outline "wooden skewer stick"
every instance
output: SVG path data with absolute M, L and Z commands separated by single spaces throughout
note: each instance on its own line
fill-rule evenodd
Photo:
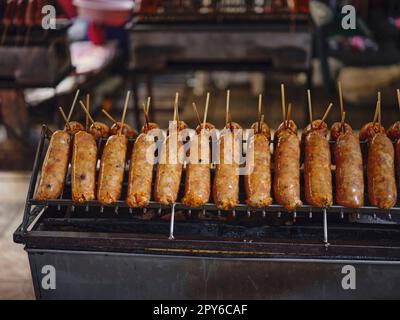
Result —
M 378 92 L 378 96 L 376 106 L 374 118 L 373 122 L 374 124 L 378 122 L 379 112 L 381 98 L 381 94 L 382 93 Z
M 195 103 L 193 101 L 192 106 L 196 116 L 197 121 L 199 126 L 201 127 L 201 121 L 197 108 Z
M 148 123 L 150 123 L 149 111 L 151 102 L 151 97 L 148 97 L 146 107 L 146 114 Z
M 88 93 L 86 96 L 86 111 L 87 109 L 86 116 L 86 131 L 90 130 L 89 129 L 89 124 L 90 108 L 90 96 Z
M 65 122 L 66 126 L 70 131 L 71 129 L 71 127 L 70 127 L 68 119 L 62 108 L 63 107 L 59 107 L 59 110 Z
M 258 130 L 259 134 L 261 132 L 262 124 L 262 94 L 259 95 L 258 104 Z
M 289 122 L 291 119 L 292 108 L 292 104 L 290 102 L 288 105 L 288 109 L 286 121 L 286 127 L 289 127 Z
M 177 91 L 175 95 L 174 108 L 174 112 L 173 121 L 179 121 L 178 107 L 179 99 L 179 94 Z
M 210 95 L 210 94 L 208 91 L 206 98 L 205 110 L 203 120 L 203 126 L 205 130 L 207 118 L 209 105 Z
M 121 120 L 121 125 L 119 133 L 119 135 L 122 135 L 122 133 L 126 117 L 127 108 L 129 103 L 130 93 L 132 93 L 128 90 L 125 101 L 123 112 Z
M 397 95 L 399 110 L 400 108 L 400 89 L 397 89 Z
M 286 128 L 286 122 L 285 124 L 286 116 L 286 107 L 285 92 L 285 88 L 284 84 L 281 84 L 281 95 L 282 105 L 281 103 L 282 107 L 282 118 L 285 126 Z
M 230 105 L 230 90 L 227 90 L 226 101 L 226 124 L 227 126 L 230 122 L 230 117 L 229 113 Z
M 80 91 L 79 88 L 76 92 L 74 99 L 69 112 L 68 117 L 68 121 L 70 121 L 72 116 L 72 114 L 74 110 L 77 100 L 79 96 Z
M 342 113 L 341 122 L 341 129 L 343 133 L 345 130 L 345 126 L 346 112 L 344 112 Z
M 313 115 L 312 106 L 311 91 L 309 90 L 307 90 L 308 97 L 308 101 L 309 115 L 310 123 L 312 126 L 313 120 Z
M 343 95 L 342 90 L 342 84 L 339 80 L 338 85 L 339 94 L 340 104 L 340 114 L 342 115 L 344 112 Z
M 117 124 L 116 118 L 115 120 L 105 109 L 102 109 L 103 114 L 111 121 L 115 124 Z
M 145 124 L 146 130 L 149 126 L 148 110 L 148 108 L 147 106 L 144 102 L 143 105 L 143 109 L 145 120 Z
M 94 120 L 91 116 L 89 111 L 87 107 L 85 107 L 84 103 L 81 101 L 79 101 L 80 105 L 84 111 L 88 120 L 94 125 L 95 125 L 95 121 Z
M 321 121 L 321 124 L 326 121 L 327 118 L 333 106 L 333 103 L 330 103 Z
M 378 109 L 378 122 L 381 126 L 382 111 L 381 98 L 381 94 L 379 91 L 378 96 L 378 106 L 379 104 Z

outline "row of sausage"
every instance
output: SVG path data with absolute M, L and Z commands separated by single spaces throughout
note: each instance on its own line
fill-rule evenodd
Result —
M 303 132 L 301 142 L 297 134 L 297 127 L 292 120 L 287 120 L 279 126 L 274 135 L 275 148 L 273 156 L 270 151 L 271 135 L 266 122 L 255 123 L 252 127 L 256 132 L 247 143 L 247 154 L 253 170 L 244 177 L 247 206 L 254 208 L 263 208 L 272 204 L 272 194 L 276 203 L 283 206 L 290 212 L 301 206 L 300 187 L 301 145 L 304 147 L 304 180 L 305 200 L 308 204 L 318 208 L 330 207 L 333 203 L 331 156 L 328 135 L 335 141 L 334 154 L 336 169 L 336 184 L 335 199 L 337 204 L 350 208 L 361 208 L 365 202 L 364 196 L 365 186 L 363 170 L 363 160 L 359 140 L 368 142 L 368 155 L 366 160 L 368 200 L 371 205 L 384 209 L 392 208 L 397 203 L 397 189 L 395 177 L 395 155 L 400 160 L 400 121 L 387 131 L 378 123 L 369 123 L 362 128 L 358 138 L 347 123 L 335 123 L 330 130 L 325 122 L 318 120 L 312 122 Z M 120 200 L 128 147 L 128 138 L 136 137 L 134 130 L 125 124 L 121 134 L 117 123 L 110 129 L 104 124 L 96 122 L 87 132 L 80 123 L 72 122 L 63 130 L 57 131 L 52 135 L 43 164 L 35 198 L 42 201 L 59 198 L 63 190 L 71 151 L 71 184 L 73 202 L 82 203 L 96 199 L 104 205 L 110 205 Z M 237 123 L 229 122 L 219 137 L 219 156 L 212 187 L 210 163 L 206 160 L 187 164 L 182 202 L 189 207 L 197 208 L 210 201 L 211 195 L 216 206 L 223 211 L 233 209 L 239 202 L 239 164 L 225 161 L 225 156 L 241 152 L 240 140 L 227 138 L 236 129 L 242 129 Z M 170 205 L 177 201 L 183 170 L 182 162 L 158 163 L 153 186 L 153 165 L 148 157 L 157 146 L 153 139 L 148 139 L 149 132 L 158 126 L 153 123 L 147 123 L 136 138 L 131 155 L 126 203 L 133 208 L 146 207 L 151 199 L 164 205 Z M 197 127 L 195 137 L 199 140 L 203 159 L 210 157 L 210 147 L 208 139 L 202 139 L 203 135 L 208 135 L 214 126 L 207 123 Z M 180 141 L 173 141 L 171 136 L 166 137 L 160 152 L 169 159 L 171 142 L 178 143 L 176 158 L 184 158 L 183 148 L 179 148 Z M 95 140 L 100 137 L 108 137 L 101 157 L 99 174 L 96 188 L 97 145 Z M 177 121 L 178 131 L 188 128 L 184 121 Z M 274 180 L 270 179 L 272 164 L 274 168 Z

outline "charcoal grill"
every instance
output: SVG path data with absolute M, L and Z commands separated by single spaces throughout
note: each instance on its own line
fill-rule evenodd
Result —
M 41 139 L 37 150 L 22 223 L 14 233 L 14 241 L 25 245 L 28 254 L 36 297 L 40 299 L 78 298 L 167 299 L 224 299 L 309 298 L 314 299 L 327 298 L 400 298 L 400 209 L 398 205 L 389 211 L 367 206 L 355 211 L 335 205 L 325 211 L 305 205 L 298 209 L 295 214 L 290 214 L 276 204 L 262 210 L 254 210 L 244 205 L 244 195 L 240 194 L 241 202 L 232 212 L 219 211 L 211 202 L 199 209 L 191 209 L 178 202 L 171 207 L 164 207 L 152 201 L 147 209 L 129 209 L 123 200 L 111 206 L 102 206 L 95 200 L 83 205 L 74 204 L 71 200 L 71 185 L 69 173 L 63 195 L 57 200 L 35 201 L 34 194 L 49 138 L 48 128 L 43 127 Z M 357 290 L 344 290 L 341 283 L 343 277 L 342 268 L 347 265 L 355 266 L 357 274 Z M 43 267 L 48 265 L 56 267 L 56 290 L 42 288 Z M 122 199 L 126 196 L 127 175 L 126 171 Z M 101 139 L 98 146 L 100 151 L 104 143 Z M 129 141 L 131 148 L 134 141 Z

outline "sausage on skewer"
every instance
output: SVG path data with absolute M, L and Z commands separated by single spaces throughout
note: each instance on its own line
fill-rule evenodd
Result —
M 246 192 L 246 202 L 249 207 L 256 208 L 264 208 L 268 206 L 272 203 L 271 190 L 271 168 L 270 139 L 271 137 L 269 127 L 263 120 L 252 125 L 252 129 L 255 130 L 255 134 L 251 136 L 248 142 L 248 146 L 246 156 L 246 161 L 252 166 L 250 174 L 245 175 L 244 179 Z
M 134 208 L 139 208 L 146 207 L 149 203 L 151 199 L 151 191 L 153 176 L 153 171 L 155 160 L 155 155 L 156 145 L 155 138 L 158 134 L 154 134 L 154 130 L 158 129 L 158 125 L 154 123 L 150 123 L 142 128 L 141 133 L 136 140 L 132 152 L 131 156 L 128 183 L 128 189 L 126 201 L 129 207 Z
M 76 133 L 73 140 L 73 146 L 71 166 L 71 177 L 72 199 L 78 203 L 84 203 L 95 199 L 97 154 L 97 145 L 94 136 L 88 132 L 83 130 Z M 85 112 L 89 112 L 82 103 L 81 105 Z
M 294 121 L 290 120 L 286 123 L 288 124 L 282 123 L 275 133 L 274 172 L 274 195 L 278 204 L 286 208 L 291 213 L 303 204 L 300 198 L 300 160 L 301 156 L 300 147 L 300 141 L 297 132 L 297 127 Z
M 108 138 L 110 135 L 110 130 L 109 126 L 104 123 L 100 122 L 95 122 L 90 126 L 89 133 L 93 135 L 95 139 L 106 138 Z
M 41 174 L 35 197 L 35 199 L 41 201 L 59 198 L 63 191 L 68 166 L 71 138 L 70 134 L 65 130 L 58 130 L 52 134 L 42 167 Z M 62 108 L 59 108 L 66 122 L 67 127 L 68 125 L 68 121 Z
M 394 148 L 392 142 L 385 133 L 385 129 L 378 123 L 370 123 L 363 127 L 363 128 L 359 135 L 368 142 L 367 174 L 368 180 L 368 193 L 369 201 L 372 205 L 382 209 L 390 209 L 396 204 L 397 198 L 397 189 L 395 179 L 394 154 Z
M 356 209 L 362 207 L 364 204 L 364 187 L 363 162 L 361 150 L 359 142 L 357 138 L 354 134 L 351 127 L 346 123 L 335 123 L 331 129 L 331 138 L 335 141 L 334 154 L 334 159 L 336 167 L 335 175 L 336 185 L 336 204 L 349 208 Z
M 179 136 L 182 130 L 186 129 L 187 125 L 182 121 L 173 121 L 176 128 L 176 133 L 172 134 L 170 132 L 163 144 L 161 150 L 160 162 L 157 167 L 156 177 L 154 189 L 154 197 L 156 201 L 164 205 L 172 205 L 176 200 L 178 196 L 183 167 L 184 156 L 183 143 Z
M 232 210 L 239 202 L 239 164 L 241 145 L 241 139 L 242 129 L 239 124 L 231 122 L 227 124 L 220 136 L 219 143 L 218 161 L 216 165 L 213 189 L 213 196 L 215 204 L 219 210 Z
M 182 202 L 186 205 L 194 208 L 199 207 L 205 204 L 209 201 L 211 190 L 211 177 L 210 166 L 211 162 L 210 147 L 210 139 L 213 135 L 215 128 L 212 124 L 206 122 L 206 125 L 202 124 L 196 128 L 196 133 L 191 143 L 190 154 L 190 160 L 186 168 L 185 189 L 184 197 L 183 197 Z
M 36 194 L 35 199 L 40 201 L 59 198 L 63 190 L 68 165 L 71 137 L 65 130 L 63 131 L 59 130 L 54 132 L 51 137 L 47 152 L 42 167 L 40 179 Z
M 311 205 L 318 208 L 325 208 L 331 206 L 333 202 L 332 189 L 331 158 L 329 142 L 327 141 L 328 128 L 326 123 L 319 120 L 311 122 L 313 123 L 306 128 L 304 135 L 304 151 L 305 155 L 304 162 L 305 190 L 306 201 Z
M 100 169 L 98 181 L 98 188 L 97 197 L 99 202 L 104 205 L 109 205 L 118 201 L 121 195 L 122 190 L 122 186 L 125 169 L 126 156 L 128 144 L 128 140 L 126 136 L 122 134 L 122 130 L 117 134 L 109 137 L 103 151 L 100 165 Z M 126 99 L 121 123 L 124 123 L 126 114 L 126 110 L 129 102 L 130 93 L 129 90 Z
M 133 139 L 137 137 L 138 134 L 137 133 L 132 127 L 127 124 L 125 124 L 123 125 L 122 134 L 124 135 L 129 139 Z M 111 127 L 110 134 L 110 135 L 114 135 L 118 134 L 121 128 L 121 122 L 117 122 L 119 123 L 113 123 L 115 124 Z

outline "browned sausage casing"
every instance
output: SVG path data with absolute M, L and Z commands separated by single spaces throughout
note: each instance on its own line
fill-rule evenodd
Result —
M 272 203 L 271 192 L 271 165 L 270 142 L 268 135 L 261 133 L 257 133 L 250 137 L 248 143 L 248 147 L 246 155 L 246 161 L 251 168 L 247 169 L 252 171 L 244 177 L 246 194 L 246 202 L 249 207 L 256 208 L 263 208 L 268 206 Z
M 126 136 L 128 139 L 132 139 L 136 137 L 137 137 L 138 134 L 137 133 L 132 127 L 125 123 L 124 123 L 122 131 L 122 134 Z M 121 126 L 121 124 L 122 123 L 118 122 L 111 127 L 110 131 L 110 135 L 115 135 L 119 134 Z
M 72 121 L 67 124 L 69 125 L 64 127 L 66 128 L 64 128 L 69 134 L 73 136 L 74 135 L 80 131 L 84 131 L 85 129 L 85 128 L 81 123 L 74 121 Z
M 71 166 L 71 176 L 72 198 L 74 202 L 83 203 L 95 199 L 96 170 L 97 158 L 97 147 L 95 139 L 91 134 L 85 131 L 81 131 L 75 134 L 73 142 L 73 146 Z
M 158 164 L 154 189 L 154 197 L 156 201 L 164 205 L 172 205 L 176 200 L 178 196 L 183 167 L 184 152 L 183 147 L 183 143 L 178 139 L 176 135 L 168 136 L 163 144 L 161 152 L 161 162 Z
M 71 136 L 65 131 L 55 131 L 50 140 L 47 152 L 42 167 L 40 179 L 35 198 L 40 201 L 59 198 L 63 190 L 68 166 L 71 138 Z
M 211 191 L 210 154 L 210 138 L 211 132 L 214 128 L 213 126 L 208 124 L 205 130 L 198 131 L 191 143 L 189 163 L 187 164 L 185 182 L 185 192 L 182 201 L 185 205 L 195 208 L 206 204 L 209 200 Z M 197 146 L 197 150 L 193 149 Z
M 275 198 L 278 204 L 285 207 L 291 213 L 303 204 L 300 198 L 300 159 L 301 155 L 300 148 L 300 141 L 297 135 L 297 128 L 293 131 L 290 127 L 285 130 L 281 129 L 276 137 L 275 155 L 274 162 L 274 192 Z
M 398 140 L 395 146 L 396 164 L 396 170 L 397 174 L 398 184 L 400 183 L 400 140 Z
M 130 208 L 137 208 L 146 207 L 149 203 L 151 199 L 151 191 L 153 175 L 153 169 L 155 161 L 155 156 L 156 144 L 154 140 L 154 136 L 145 133 L 141 133 L 135 143 L 131 156 L 128 184 L 128 191 L 126 201 Z
M 368 180 L 368 194 L 371 205 L 376 206 L 382 209 L 390 209 L 396 204 L 397 198 L 397 189 L 395 180 L 394 157 L 394 148 L 390 139 L 385 134 L 377 133 L 370 143 L 368 150 L 367 172 Z
M 98 191 L 97 198 L 100 203 L 106 205 L 112 204 L 119 200 L 121 193 L 124 174 L 127 149 L 128 141 L 125 135 L 117 135 L 110 136 L 104 148 L 101 160 L 98 182 Z
M 89 134 L 90 132 L 94 137 L 96 139 L 104 138 L 108 138 L 110 134 L 110 128 L 105 124 L 100 122 L 96 122 L 90 126 Z
M 332 127 L 332 138 L 336 141 L 334 149 L 334 156 L 336 168 L 335 174 L 336 186 L 336 200 L 337 204 L 345 207 L 354 209 L 362 207 L 364 204 L 364 189 L 363 160 L 359 140 L 354 134 L 350 126 L 345 126 L 345 130 L 340 130 L 342 124 L 338 123 Z
M 231 130 L 226 130 L 221 135 L 219 141 L 218 162 L 215 169 L 215 174 L 213 188 L 213 196 L 216 207 L 222 210 L 232 210 L 239 202 L 239 169 L 241 142 L 238 133 L 234 134 Z M 241 129 L 239 125 L 235 124 L 232 127 L 237 130 Z M 225 154 L 227 157 L 225 160 Z
M 327 128 L 326 124 L 315 121 L 313 124 L 314 129 L 309 130 L 304 136 L 305 154 L 304 165 L 305 187 L 305 194 L 307 202 L 311 205 L 318 208 L 325 208 L 331 206 L 333 202 L 332 189 L 331 158 L 329 143 L 327 139 Z

